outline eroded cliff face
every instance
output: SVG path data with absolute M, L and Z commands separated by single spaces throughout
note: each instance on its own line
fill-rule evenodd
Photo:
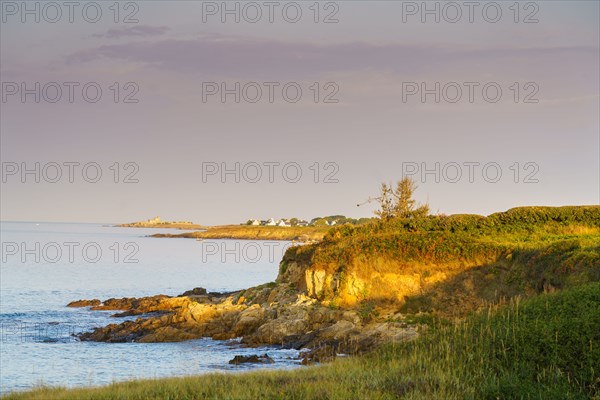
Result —
M 406 297 L 421 293 L 427 288 L 436 283 L 447 279 L 453 268 L 444 268 L 428 266 L 403 265 L 397 261 L 386 259 L 367 259 L 355 260 L 346 266 L 325 265 L 284 257 L 277 282 L 292 284 L 300 291 L 307 296 L 328 304 L 333 303 L 345 307 L 353 307 L 363 301 L 374 300 L 402 304 Z

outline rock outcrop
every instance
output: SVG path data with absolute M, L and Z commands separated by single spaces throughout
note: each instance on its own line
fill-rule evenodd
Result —
M 102 304 L 102 302 L 98 299 L 93 299 L 89 300 L 79 300 L 71 302 L 67 304 L 67 307 L 72 307 L 76 308 L 83 307 L 98 306 Z
M 251 356 L 236 355 L 233 359 L 229 361 L 229 364 L 237 365 L 242 364 L 248 363 L 259 364 L 273 364 L 275 361 L 267 354 L 262 355 L 249 355 Z
M 179 296 L 202 296 L 207 294 L 207 290 L 205 288 L 199 287 L 194 288 L 194 289 L 186 291 L 182 294 Z
M 303 356 L 307 363 L 327 360 L 339 353 L 352 354 L 368 350 L 384 342 L 410 339 L 416 335 L 416 327 L 392 322 L 368 322 L 355 310 L 348 310 L 324 305 L 316 299 L 307 296 L 287 283 L 252 288 L 244 291 L 220 295 L 216 294 L 206 294 L 172 297 L 163 295 L 141 298 L 110 299 L 100 304 L 93 302 L 95 310 L 115 309 L 124 311 L 113 316 L 118 317 L 138 315 L 137 319 L 109 325 L 78 335 L 81 340 L 108 342 L 174 342 L 206 337 L 221 340 L 241 338 L 242 344 L 252 347 L 267 345 L 280 345 L 287 348 L 310 349 Z M 203 293 L 201 289 L 188 293 Z M 79 300 L 78 304 L 87 304 Z M 388 316 L 388 321 L 395 320 Z

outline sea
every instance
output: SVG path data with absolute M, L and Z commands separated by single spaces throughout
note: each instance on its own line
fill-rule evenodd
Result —
M 121 228 L 109 224 L 26 222 L 0 222 L 2 257 L 0 268 L 0 394 L 46 386 L 77 387 L 98 386 L 126 380 L 194 375 L 213 372 L 232 373 L 259 368 L 291 369 L 299 366 L 298 351 L 274 347 L 244 348 L 238 340 L 218 341 L 207 338 L 176 343 L 103 343 L 79 341 L 76 334 L 128 319 L 111 317 L 116 311 L 92 311 L 88 308 L 68 308 L 66 304 L 75 300 L 149 296 L 160 294 L 175 296 L 195 287 L 202 287 L 215 292 L 229 292 L 274 281 L 277 275 L 279 262 L 290 241 L 204 240 L 148 237 L 155 233 L 182 233 L 173 229 Z M 248 364 L 235 366 L 228 363 L 235 355 L 266 354 L 275 360 L 274 364 L 256 365 Z

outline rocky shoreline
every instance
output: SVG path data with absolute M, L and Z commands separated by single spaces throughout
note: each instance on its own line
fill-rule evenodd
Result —
M 384 343 L 411 339 L 417 336 L 418 327 L 401 322 L 401 315 L 379 315 L 376 321 L 366 317 L 357 310 L 336 308 L 309 297 L 294 288 L 292 284 L 280 282 L 260 286 L 233 293 L 207 293 L 203 288 L 197 288 L 174 297 L 164 295 L 136 298 L 79 300 L 69 303 L 68 307 L 89 307 L 93 310 L 117 310 L 113 317 L 139 316 L 135 320 L 112 324 L 79 335 L 80 340 L 103 342 L 175 342 L 207 337 L 219 340 L 240 338 L 243 345 L 250 347 L 274 345 L 301 350 L 302 364 L 332 360 L 337 354 L 356 354 L 368 351 Z

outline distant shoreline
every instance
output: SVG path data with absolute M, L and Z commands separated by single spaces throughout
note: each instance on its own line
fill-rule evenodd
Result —
M 157 217 L 143 221 L 121 224 L 115 225 L 115 227 L 140 228 L 160 228 L 173 229 L 190 230 L 207 229 L 204 226 L 187 221 L 162 221 L 160 217 Z
M 207 229 L 207 227 L 201 225 L 195 224 L 189 224 L 173 222 L 164 222 L 162 223 L 154 224 L 138 223 L 134 223 L 120 224 L 114 225 L 114 227 L 137 228 L 156 228 L 169 229 L 192 230 Z
M 218 226 L 203 227 L 203 231 L 186 232 L 179 234 L 175 234 L 161 233 L 150 235 L 150 237 L 161 238 L 180 238 L 203 239 L 231 239 L 254 240 L 286 240 L 304 242 L 313 242 L 320 241 L 324 235 L 330 228 L 329 226 L 325 227 L 289 227 L 267 226 L 231 225 L 222 225 Z

